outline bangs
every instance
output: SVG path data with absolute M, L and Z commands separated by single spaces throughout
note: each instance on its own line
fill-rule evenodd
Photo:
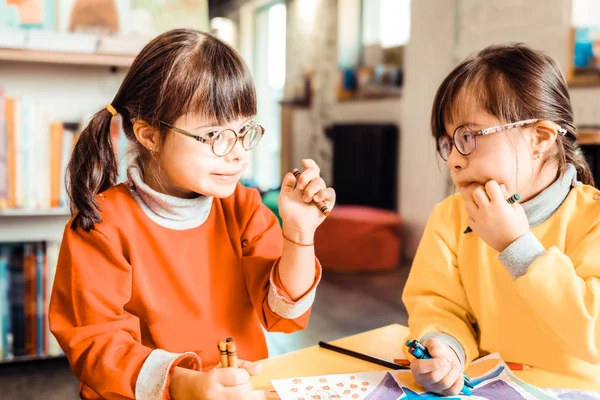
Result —
M 479 109 L 499 119 L 502 124 L 535 117 L 527 114 L 523 109 L 522 104 L 517 95 L 517 91 L 504 74 L 482 60 L 470 60 L 458 66 L 444 81 L 437 92 L 432 109 L 432 118 L 431 122 L 432 134 L 436 139 L 447 134 L 445 128 L 447 124 L 458 123 L 474 122 L 474 116 Z
M 221 125 L 237 119 L 251 117 L 256 114 L 256 92 L 251 74 L 239 55 L 230 47 L 216 38 L 206 36 L 189 54 L 181 54 L 173 63 L 161 88 L 161 101 L 165 113 L 162 120 L 168 123 L 173 123 L 180 117 L 189 113 L 197 114 L 209 124 Z

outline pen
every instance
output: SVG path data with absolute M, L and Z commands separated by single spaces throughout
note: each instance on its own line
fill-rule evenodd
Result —
M 409 349 L 409 353 L 413 355 L 415 358 L 422 359 L 431 359 L 432 357 L 429 352 L 427 348 L 416 340 L 407 340 L 406 345 Z M 468 377 L 463 373 L 464 385 L 460 392 L 470 397 L 472 394 L 470 388 L 474 388 Z
M 331 212 L 327 207 L 324 202 L 319 202 L 321 201 L 317 202 L 313 202 L 320 210 L 325 217 L 329 216 Z M 297 179 L 300 174 L 301 174 L 299 170 L 298 169 L 294 169 L 292 172 Z
M 343 354 L 379 365 L 392 369 L 396 370 L 405 369 L 409 369 L 411 368 L 371 356 L 367 355 L 343 348 L 321 341 L 317 344 L 321 347 L 329 350 Z
M 226 342 L 220 341 L 217 344 L 220 356 L 221 366 L 226 369 L 229 365 L 227 355 L 227 346 Z
M 234 338 L 229 337 L 226 339 L 227 349 L 227 355 L 228 363 L 229 367 L 237 368 L 238 366 L 237 354 L 236 349 L 236 345 L 233 339 Z
M 513 204 L 519 200 L 520 200 L 520 196 L 516 193 L 514 194 L 506 200 L 509 204 Z M 467 227 L 463 233 L 464 234 L 466 234 L 472 232 L 472 230 L 468 225 Z

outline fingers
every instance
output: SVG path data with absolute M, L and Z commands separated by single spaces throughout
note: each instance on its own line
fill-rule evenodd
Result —
M 219 399 L 230 400 L 244 400 L 252 398 L 252 385 L 249 381 L 244 384 L 233 387 L 223 387 L 220 394 Z
M 489 180 L 485 185 L 485 191 L 488 197 L 492 202 L 501 203 L 505 202 L 507 197 L 503 196 L 502 190 L 500 186 L 497 182 L 493 180 Z
M 430 383 L 439 381 L 445 374 L 449 372 L 450 368 L 450 363 L 444 358 L 434 358 L 430 359 L 414 359 L 411 363 L 411 370 L 417 374 L 423 376 L 427 378 L 431 378 L 431 374 L 435 372 L 440 370 L 445 371 L 442 376 L 441 376 L 436 380 L 427 379 Z M 438 371 L 436 374 L 437 375 L 441 374 Z
M 465 202 L 465 208 L 468 214 L 470 215 L 474 215 L 478 212 L 479 208 L 478 207 L 474 202 L 473 200 L 468 200 L 466 201 Z
M 312 198 L 316 202 L 324 202 L 327 207 L 331 210 L 336 200 L 336 194 L 334 189 L 332 188 L 326 188 L 321 190 Z
M 474 203 L 480 208 L 482 208 L 488 206 L 490 202 L 490 198 L 489 198 L 485 188 L 483 186 L 479 186 L 473 191 L 472 196 Z
M 451 363 L 460 369 L 462 369 L 461 363 L 459 358 L 454 350 L 449 346 L 445 343 L 436 338 L 431 338 L 425 343 L 432 357 L 437 358 L 445 358 L 451 362 Z
M 314 160 L 310 159 L 303 159 L 302 162 L 303 167 L 307 169 L 312 168 L 316 169 L 318 173 L 320 173 L 320 169 Z
M 437 383 L 432 385 L 432 388 L 437 392 L 447 396 L 452 395 L 458 394 L 462 388 L 464 382 L 461 371 L 455 366 L 452 367 L 449 373 Z
M 248 361 L 242 360 L 238 360 L 238 367 L 246 370 L 250 376 L 254 376 L 258 375 L 263 372 L 263 368 L 262 364 L 258 363 L 253 363 Z
M 294 173 L 287 173 L 284 177 L 281 188 L 281 192 L 291 192 L 294 190 L 296 183 L 296 179 L 293 174 Z
M 311 180 L 305 188 L 302 196 L 302 200 L 307 203 L 313 201 L 316 194 L 322 190 L 326 189 L 326 185 L 324 180 L 319 177 L 318 178 Z
M 249 382 L 250 376 L 246 369 L 240 368 L 219 368 L 211 371 L 211 373 L 216 382 L 225 387 L 230 387 L 243 385 Z
M 428 350 L 430 354 L 433 358 L 445 358 L 447 355 L 447 351 L 449 348 L 449 346 L 438 339 L 434 337 L 427 340 L 424 345 Z
M 306 169 L 297 176 L 297 182 L 296 187 L 300 190 L 304 191 L 310 182 L 315 179 L 320 178 L 320 169 L 313 160 L 303 160 L 302 163 L 305 168 Z

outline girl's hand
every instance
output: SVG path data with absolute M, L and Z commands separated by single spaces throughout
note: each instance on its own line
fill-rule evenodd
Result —
M 262 365 L 251 363 L 246 361 L 238 360 L 239 368 L 222 368 L 218 367 L 208 372 L 201 372 L 180 368 L 176 368 L 171 378 L 171 382 L 169 390 L 173 400 L 248 400 L 258 395 L 252 392 L 252 386 L 250 380 L 250 376 L 254 376 L 262 373 Z
M 469 214 L 468 223 L 472 230 L 490 246 L 500 252 L 501 252 L 517 239 L 529 232 L 530 228 L 525 211 L 519 203 L 510 204 L 506 201 L 511 195 L 506 190 L 503 184 L 501 187 L 496 181 L 490 180 L 486 184 L 475 189 L 472 194 L 472 198 L 465 200 L 466 211 Z
M 460 362 L 456 354 L 449 346 L 434 338 L 428 340 L 424 344 L 433 358 L 431 359 L 414 359 L 411 363 L 411 369 L 416 381 L 424 387 L 427 391 L 440 394 L 444 396 L 449 396 L 458 394 L 461 390 L 464 384 L 464 379 Z
M 335 191 L 331 188 L 327 187 L 324 181 L 320 176 L 320 169 L 313 160 L 303 160 L 302 164 L 305 169 L 296 179 L 293 173 L 286 174 L 283 181 L 280 195 L 278 201 L 279 213 L 282 219 L 282 227 L 284 235 L 290 239 L 302 243 L 312 243 L 315 231 L 325 218 L 318 206 L 313 202 L 322 202 L 330 211 L 335 205 Z

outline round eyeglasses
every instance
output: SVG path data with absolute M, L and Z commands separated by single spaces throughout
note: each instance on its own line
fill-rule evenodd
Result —
M 234 148 L 239 140 L 241 140 L 243 148 L 248 151 L 254 148 L 260 141 L 264 135 L 265 129 L 261 126 L 252 121 L 247 124 L 237 133 L 231 129 L 226 129 L 219 131 L 214 131 L 202 136 L 190 132 L 163 122 L 160 122 L 171 130 L 178 133 L 192 138 L 202 143 L 210 144 L 213 152 L 217 157 L 222 157 L 230 153 Z
M 467 156 L 473 153 L 476 148 L 476 137 L 486 135 L 503 131 L 535 124 L 541 120 L 537 119 L 529 119 L 516 122 L 475 131 L 465 126 L 460 126 L 455 129 L 452 138 L 446 135 L 439 137 L 437 141 L 437 150 L 440 156 L 444 161 L 448 161 L 448 158 L 454 146 L 462 156 Z M 567 131 L 565 128 L 558 126 L 557 130 L 560 135 L 566 135 Z

